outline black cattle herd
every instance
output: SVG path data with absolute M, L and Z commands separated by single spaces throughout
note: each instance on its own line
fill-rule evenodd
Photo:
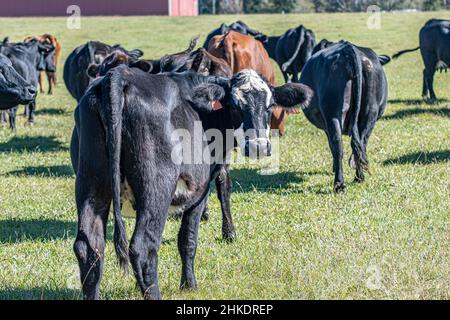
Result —
M 334 190 L 338 193 L 345 189 L 342 165 L 343 153 L 342 134 L 350 135 L 352 154 L 348 163 L 356 170 L 356 182 L 362 182 L 368 169 L 367 144 L 375 124 L 384 112 L 388 98 L 388 83 L 382 66 L 392 60 L 386 55 L 378 55 L 371 49 L 357 46 L 347 41 L 331 42 L 325 39 L 317 43 L 315 33 L 302 25 L 279 36 L 268 36 L 251 28 L 240 20 L 230 25 L 223 24 L 209 34 L 203 48 L 195 50 L 196 39 L 192 41 L 187 50 L 152 60 L 141 59 L 143 52 L 137 49 L 129 51 L 119 45 L 108 45 L 94 40 L 75 48 L 64 64 L 64 81 L 69 92 L 78 101 L 70 151 L 73 168 L 76 175 L 75 190 L 78 215 L 78 227 L 74 250 L 79 263 L 83 294 L 86 299 L 98 299 L 104 260 L 106 226 L 111 204 L 114 218 L 114 244 L 121 266 L 125 269 L 131 264 L 144 299 L 157 299 L 161 297 L 158 282 L 158 253 L 166 220 L 169 213 L 177 213 L 181 218 L 178 247 L 182 262 L 181 288 L 197 288 L 194 272 L 194 261 L 201 217 L 206 215 L 210 184 L 215 181 L 223 215 L 223 238 L 234 241 L 236 233 L 231 217 L 229 166 L 225 160 L 236 145 L 224 145 L 222 154 L 210 153 L 198 163 L 184 163 L 181 151 L 174 151 L 173 130 L 180 129 L 193 133 L 195 122 L 201 123 L 203 132 L 213 128 L 225 135 L 227 130 L 266 130 L 270 125 L 271 109 L 277 107 L 292 110 L 300 106 L 309 122 L 326 132 L 333 158 Z M 0 46 L 0 106 L 3 122 L 9 113 L 10 128 L 16 130 L 15 117 L 18 104 L 26 105 L 27 123 L 33 123 L 36 107 L 37 81 L 40 70 L 55 71 L 52 45 L 33 40 L 21 43 L 11 43 L 6 39 Z M 270 57 L 276 61 L 287 83 L 276 88 L 253 70 L 247 69 L 232 73 L 230 67 L 207 51 L 209 41 L 214 37 L 231 31 L 248 35 L 261 42 Z M 433 87 L 433 77 L 436 70 L 446 70 L 450 65 L 450 20 L 429 20 L 420 32 L 420 47 L 402 51 L 393 58 L 420 48 L 424 62 L 423 96 L 437 99 Z M 136 213 L 136 225 L 129 245 L 121 210 L 124 201 L 129 201 Z M 248 149 L 255 148 L 261 151 L 257 156 L 270 156 L 270 140 L 256 136 L 245 141 L 244 154 L 250 156 Z M 194 135 L 190 145 L 196 154 L 208 148 L 208 142 Z

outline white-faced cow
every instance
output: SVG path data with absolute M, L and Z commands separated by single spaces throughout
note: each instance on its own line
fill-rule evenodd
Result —
M 342 166 L 343 151 L 342 134 L 351 135 L 351 142 L 352 154 L 349 163 L 356 171 L 356 182 L 364 181 L 364 171 L 368 171 L 368 162 L 366 154 L 367 143 L 376 122 L 382 115 L 387 104 L 388 88 L 386 76 L 377 54 L 370 49 L 355 46 L 348 42 L 342 41 L 338 43 L 320 51 L 309 60 L 302 71 L 300 82 L 307 85 L 314 90 L 314 96 L 309 107 L 302 110 L 310 122 L 327 133 L 328 141 L 333 157 L 333 169 L 335 174 L 334 185 L 335 192 L 341 192 L 345 189 Z
M 241 127 L 265 132 L 270 124 L 271 107 L 275 104 L 291 107 L 300 104 L 307 104 L 311 95 L 310 89 L 300 84 L 272 88 L 252 70 L 243 70 L 230 79 L 212 76 L 204 76 L 194 72 L 154 74 L 120 64 L 95 80 L 81 100 L 75 112 L 76 125 L 74 132 L 78 138 L 72 140 L 71 154 L 76 170 L 76 200 L 78 212 L 78 230 L 74 250 L 79 262 L 84 298 L 91 299 L 98 298 L 104 259 L 105 237 L 109 209 L 112 201 L 114 220 L 114 243 L 121 266 L 126 267 L 130 259 L 141 292 L 146 299 L 157 299 L 161 298 L 158 282 L 158 253 L 165 223 L 169 210 L 183 210 L 181 226 L 178 239 L 178 246 L 182 261 L 181 288 L 197 288 L 194 272 L 194 261 L 200 217 L 206 205 L 210 182 L 216 177 L 228 150 L 220 154 L 209 154 L 207 142 L 202 137 L 195 134 L 195 123 L 200 122 L 204 128 L 214 128 L 226 136 L 229 129 L 233 130 Z M 121 212 L 121 199 L 130 199 L 137 215 L 135 228 L 129 248 Z M 185 161 L 184 154 L 177 146 L 172 134 L 178 128 L 191 134 L 190 144 L 193 154 L 203 154 L 199 161 Z M 253 148 L 261 150 L 260 156 L 269 155 L 270 142 L 268 137 L 261 136 L 245 140 L 244 153 Z
M 394 55 L 394 60 L 405 53 L 416 51 L 420 49 L 425 68 L 423 72 L 423 88 L 422 95 L 424 99 L 430 97 L 431 100 L 436 100 L 436 97 L 433 84 L 436 70 L 447 70 L 450 66 L 450 20 L 443 20 L 433 19 L 428 21 L 420 31 L 419 36 L 420 46 L 414 49 L 404 50 Z

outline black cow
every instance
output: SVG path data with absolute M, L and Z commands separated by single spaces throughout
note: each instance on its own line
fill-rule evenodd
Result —
M 78 231 L 74 248 L 80 267 L 84 298 L 91 299 L 99 297 L 99 285 L 103 267 L 106 225 L 111 200 L 113 204 L 114 226 L 114 243 L 121 265 L 125 268 L 130 260 L 141 291 L 146 299 L 160 299 L 157 270 L 157 255 L 161 242 L 165 222 L 169 211 L 183 211 L 178 246 L 182 261 L 181 288 L 197 288 L 194 272 L 194 261 L 200 217 L 206 205 L 210 182 L 219 176 L 224 160 L 235 144 L 224 142 L 223 152 L 209 152 L 202 135 L 209 129 L 216 129 L 226 138 L 228 129 L 236 129 L 242 126 L 244 130 L 253 129 L 262 134 L 252 135 L 242 141 L 245 155 L 252 156 L 251 149 L 260 150 L 256 155 L 265 156 L 270 154 L 270 143 L 266 134 L 270 121 L 271 106 L 275 104 L 291 107 L 302 103 L 307 104 L 311 95 L 310 89 L 300 84 L 271 88 L 253 70 L 245 70 L 229 79 L 212 76 L 204 76 L 194 72 L 153 74 L 123 65 L 119 65 L 93 81 L 74 112 L 76 125 L 71 145 L 71 156 L 76 173 L 76 199 L 78 211 Z M 130 200 L 137 214 L 136 223 L 129 251 L 124 224 L 121 215 L 121 198 Z M 178 148 L 173 136 L 174 129 L 182 129 L 193 137 L 189 142 L 193 155 L 204 154 L 199 161 L 183 158 L 184 150 Z M 201 135 L 195 134 L 195 123 L 200 123 Z
M 313 50 L 316 45 L 316 39 L 313 31 L 304 27 L 303 25 L 298 26 L 300 27 L 289 29 L 282 36 L 273 37 L 257 36 L 256 39 L 262 42 L 270 57 L 276 61 L 280 68 L 286 82 L 298 82 L 298 75 L 301 71 L 304 65 L 311 56 Z
M 37 93 L 37 89 L 26 81 L 15 69 L 9 59 L 4 55 L 0 53 L 0 110 L 4 110 L 9 109 L 19 104 L 27 104 L 34 100 Z
M 214 36 L 221 35 L 228 33 L 230 31 L 235 31 L 245 35 L 250 35 L 254 37 L 259 37 L 264 39 L 267 37 L 260 32 L 251 28 L 246 24 L 242 21 L 239 20 L 229 25 L 227 25 L 224 23 L 218 28 L 209 33 L 203 45 L 203 48 L 208 49 L 208 46 L 210 41 Z
M 322 39 L 314 48 L 312 54 L 313 55 L 320 51 L 329 47 L 336 44 L 337 43 L 329 41 L 326 39 Z M 391 58 L 387 55 L 378 55 L 379 63 L 380 61 L 381 65 L 385 65 L 389 63 L 391 60 Z
M 36 88 L 38 83 L 39 72 L 43 70 L 51 70 L 55 71 L 54 58 L 54 47 L 50 44 L 44 44 L 35 40 L 24 43 L 11 43 L 4 41 L 0 48 L 0 52 L 9 58 L 16 71 L 29 83 Z M 34 123 L 34 119 L 36 107 L 36 101 L 34 100 L 25 106 L 25 113 L 28 117 L 27 123 L 30 125 Z M 16 127 L 16 120 L 17 106 L 15 106 L 8 110 L 10 127 L 14 131 Z M 5 117 L 5 113 L 1 113 L 2 121 Z
M 143 52 L 140 50 L 136 49 L 129 51 L 118 45 L 111 46 L 107 44 L 97 41 L 90 41 L 73 50 L 69 56 L 68 56 L 64 66 L 63 76 L 66 87 L 72 96 L 78 101 L 80 100 L 90 83 L 91 79 L 86 72 L 90 64 L 98 64 L 102 62 L 104 58 L 114 51 L 121 51 L 136 59 L 142 56 Z
M 401 51 L 393 56 L 394 60 L 405 53 L 416 51 L 420 49 L 425 68 L 423 72 L 423 88 L 422 95 L 425 100 L 428 96 L 428 92 L 431 100 L 436 100 L 433 83 L 436 70 L 447 70 L 450 66 L 450 20 L 445 20 L 433 19 L 428 21 L 420 31 L 419 36 L 420 45 L 416 48 Z
M 376 53 L 370 49 L 355 46 L 348 42 L 342 41 L 317 53 L 307 62 L 302 72 L 300 82 L 307 85 L 313 89 L 315 94 L 309 107 L 303 110 L 305 115 L 310 122 L 327 133 L 329 144 L 333 157 L 333 169 L 335 174 L 334 187 L 335 193 L 345 190 L 342 166 L 343 149 L 342 142 L 342 134 L 351 135 L 351 142 L 352 154 L 349 163 L 356 171 L 355 181 L 360 182 L 364 181 L 364 171 L 368 171 L 368 163 L 366 153 L 367 143 L 376 121 L 382 116 L 387 103 L 388 89 L 387 80 L 382 66 Z

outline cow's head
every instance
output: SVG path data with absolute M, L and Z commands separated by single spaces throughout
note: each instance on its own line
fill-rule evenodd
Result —
M 244 132 L 244 139 L 239 139 L 241 144 L 240 146 L 242 151 L 245 156 L 257 158 L 271 155 L 271 146 L 269 137 L 272 108 L 277 107 L 287 109 L 291 109 L 300 106 L 306 107 L 309 103 L 313 95 L 312 89 L 304 85 L 296 83 L 292 83 L 277 87 L 272 87 L 253 70 L 247 69 L 239 72 L 230 79 L 216 78 L 215 84 L 203 85 L 199 88 L 194 89 L 194 98 L 198 105 L 209 105 L 209 111 L 213 112 L 222 107 L 226 108 L 230 108 L 239 119 L 236 123 L 239 123 Z M 204 89 L 206 85 L 208 89 Z M 208 104 L 204 101 L 209 101 Z
M 88 66 L 87 72 L 88 76 L 92 78 L 96 78 L 100 76 L 104 76 L 108 71 L 122 64 L 126 65 L 133 68 L 138 68 L 146 72 L 151 72 L 152 68 L 152 64 L 145 60 L 137 60 L 121 51 L 115 51 L 110 54 L 99 64 L 92 64 Z
M 27 83 L 15 70 L 12 65 L 10 60 L 4 55 L 0 54 L 0 109 L 8 109 L 18 104 L 27 104 L 34 100 L 36 96 L 37 91 L 35 87 Z

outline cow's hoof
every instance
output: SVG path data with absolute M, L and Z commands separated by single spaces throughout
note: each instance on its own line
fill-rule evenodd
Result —
M 357 183 L 363 183 L 365 181 L 365 177 L 363 176 L 360 177 L 356 176 L 355 175 L 354 182 Z
M 234 230 L 230 230 L 232 231 L 224 231 L 222 232 L 223 238 L 224 241 L 229 242 L 233 242 L 235 241 L 237 236 L 236 235 L 236 231 Z
M 182 280 L 180 284 L 180 290 L 187 291 L 197 291 L 198 289 L 197 283 L 195 279 L 190 279 L 192 280 Z
M 209 219 L 209 210 L 207 207 L 202 214 L 201 219 L 201 221 L 208 221 Z
M 34 124 L 34 122 L 28 121 L 26 121 L 25 124 L 25 126 L 33 126 Z
M 338 194 L 344 192 L 346 187 L 345 186 L 343 182 L 337 182 L 339 183 L 335 183 L 334 188 L 334 192 Z

